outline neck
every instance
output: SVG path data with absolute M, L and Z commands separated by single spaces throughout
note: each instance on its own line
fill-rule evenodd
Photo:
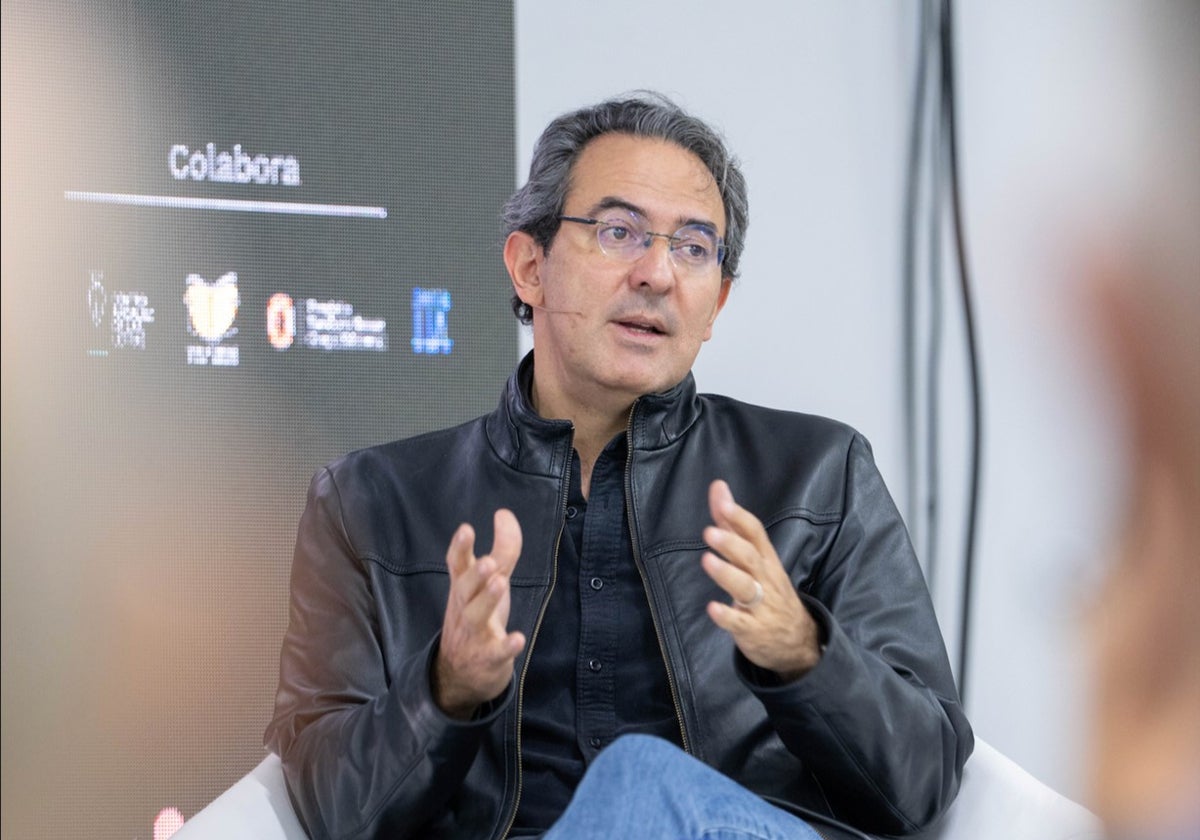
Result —
M 549 390 L 539 388 L 535 369 L 530 395 L 533 408 L 542 418 L 570 420 L 574 427 L 573 445 L 580 459 L 583 496 L 588 497 L 592 469 L 601 452 L 612 438 L 625 430 L 633 402 L 616 401 L 610 405 L 581 404 Z

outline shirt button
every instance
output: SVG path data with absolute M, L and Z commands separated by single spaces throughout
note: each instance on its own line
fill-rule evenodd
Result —
M 601 746 L 602 742 L 600 738 L 595 736 L 589 737 L 589 745 L 597 749 Z
M 597 577 L 593 577 L 590 581 L 591 588 L 598 591 L 604 586 L 602 579 Z
M 568 506 L 566 510 L 566 516 L 569 520 L 573 519 L 577 516 L 578 512 L 577 508 L 574 506 Z
M 596 672 L 601 671 L 602 667 L 601 662 L 597 659 L 591 659 L 588 664 L 591 671 Z

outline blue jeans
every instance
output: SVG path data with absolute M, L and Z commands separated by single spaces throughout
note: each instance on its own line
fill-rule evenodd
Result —
M 776 807 L 666 741 L 649 736 L 629 735 L 619 738 L 599 755 L 586 773 L 565 812 L 544 836 L 544 840 L 608 840 L 615 838 L 643 838 L 655 840 L 821 840 L 818 834 L 800 819 Z

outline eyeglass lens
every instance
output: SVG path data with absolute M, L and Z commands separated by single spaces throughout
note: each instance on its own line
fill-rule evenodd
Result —
M 627 211 L 613 211 L 605 214 L 599 221 L 597 232 L 600 247 L 607 255 L 629 260 L 638 259 L 652 244 L 655 237 L 667 239 L 672 259 L 681 267 L 694 270 L 708 269 L 719 262 L 723 250 L 716 234 L 707 226 L 696 224 L 685 225 L 671 235 L 652 232 L 647 229 L 646 222 L 637 215 Z

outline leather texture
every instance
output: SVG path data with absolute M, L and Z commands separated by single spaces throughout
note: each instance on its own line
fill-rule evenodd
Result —
M 750 406 L 727 398 L 696 394 L 691 375 L 669 392 L 641 398 L 633 407 L 627 432 L 626 498 L 633 546 L 667 666 L 686 750 L 765 798 L 877 833 L 910 833 L 933 822 L 952 802 L 974 740 L 957 696 L 928 593 L 902 523 L 862 437 L 846 426 L 826 419 Z M 538 626 L 541 610 L 556 582 L 556 553 L 563 526 L 572 442 L 571 423 L 541 419 L 529 406 L 520 383 L 529 376 L 530 357 L 510 379 L 497 411 L 462 426 L 353 453 L 323 468 L 313 479 L 295 550 L 289 627 L 284 640 L 275 714 L 265 742 L 282 757 L 290 794 L 312 838 L 503 837 L 523 792 L 519 760 L 522 675 L 528 653 L 552 627 Z M 729 482 L 736 500 L 761 518 L 797 590 L 823 629 L 823 660 L 801 680 L 774 685 L 737 653 L 729 636 L 706 617 L 706 602 L 727 599 L 700 568 L 709 483 L 719 477 Z M 444 551 L 459 522 L 474 524 L 480 554 L 491 544 L 492 513 L 502 505 L 517 514 L 525 540 L 512 580 L 510 626 L 530 639 L 507 692 L 465 724 L 445 717 L 433 702 L 429 679 L 448 590 Z

